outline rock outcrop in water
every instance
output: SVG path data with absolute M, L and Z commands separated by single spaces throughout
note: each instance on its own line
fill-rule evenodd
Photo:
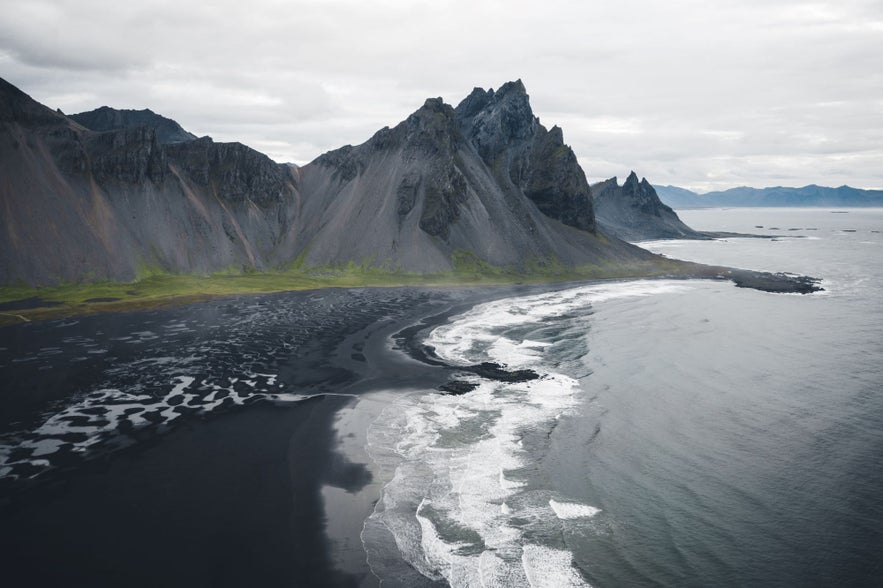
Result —
M 616 176 L 592 186 L 597 223 L 608 233 L 628 241 L 636 241 L 673 238 L 706 239 L 710 237 L 692 229 L 682 222 L 673 210 L 661 202 L 652 185 L 645 179 L 640 180 L 633 170 L 622 186 L 618 185 Z

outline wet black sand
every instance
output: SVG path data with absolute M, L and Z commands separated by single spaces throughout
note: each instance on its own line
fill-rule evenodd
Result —
M 89 463 L 83 470 L 30 492 L 2 510 L 2 568 L 5 586 L 210 586 L 345 585 L 344 579 L 331 576 L 321 538 L 321 504 L 317 504 L 315 478 L 321 477 L 330 452 L 329 419 L 345 398 L 315 398 L 293 408 L 258 407 L 186 426 L 161 438 L 150 447 L 120 455 L 101 463 Z
M 65 462 L 34 477 L 0 485 L 0 574 L 3 586 L 354 586 L 372 581 L 368 570 L 348 575 L 334 570 L 324 532 L 323 485 L 355 492 L 370 482 L 371 474 L 363 464 L 350 464 L 336 451 L 332 424 L 337 412 L 365 390 L 442 385 L 448 371 L 423 364 L 389 348 L 392 335 L 426 317 L 444 315 L 486 299 L 528 290 L 517 287 L 476 290 L 375 290 L 319 296 L 303 294 L 281 295 L 204 303 L 181 309 L 89 318 L 75 325 L 24 325 L 0 330 L 6 375 L 17 370 L 10 358 L 40 356 L 21 364 L 24 377 L 4 385 L 3 395 L 16 419 L 4 419 L 5 434 L 26 422 L 39 423 L 39 410 L 63 401 L 65 395 L 118 380 L 118 385 L 161 386 L 187 366 L 176 366 L 163 377 L 152 374 L 108 376 L 115 359 L 137 365 L 138 352 L 111 349 L 112 358 L 93 361 L 72 380 L 66 370 L 76 353 L 38 354 L 51 343 L 56 327 L 70 338 L 72 332 L 112 333 L 115 339 L 162 323 L 201 313 L 204 325 L 238 313 L 273 313 L 294 323 L 315 319 L 292 353 L 261 359 L 261 369 L 275 373 L 287 392 L 318 395 L 292 404 L 259 398 L 245 406 L 221 407 L 209 413 L 189 412 L 170 424 L 146 427 L 125 448 L 109 441 L 90 458 Z M 196 325 L 185 337 L 155 344 L 151 353 L 185 354 L 195 338 L 254 338 L 252 354 L 258 356 L 277 341 L 254 330 L 282 327 L 273 319 L 256 327 L 204 331 Z M 241 370 L 235 358 L 217 358 L 190 373 Z M 278 304 L 310 304 L 309 311 L 279 314 Z M 31 392 L 40 387 L 36 400 Z

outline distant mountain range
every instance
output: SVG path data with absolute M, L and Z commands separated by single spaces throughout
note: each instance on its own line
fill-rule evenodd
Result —
M 674 208 L 737 207 L 858 207 L 883 206 L 883 190 L 866 190 L 843 186 L 836 188 L 812 185 L 799 188 L 791 187 L 776 187 L 762 188 L 738 187 L 727 190 L 699 194 L 683 188 L 669 185 L 655 187 L 661 201 Z

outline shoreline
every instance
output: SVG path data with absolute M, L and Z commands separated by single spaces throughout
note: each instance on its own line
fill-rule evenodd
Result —
M 0 287 L 0 328 L 9 325 L 99 314 L 159 310 L 195 303 L 240 296 L 335 289 L 370 288 L 503 288 L 523 285 L 546 286 L 580 282 L 634 279 L 729 279 L 753 288 L 775 292 L 810 293 L 820 280 L 809 277 L 709 265 L 661 257 L 648 263 L 627 264 L 616 271 L 595 267 L 548 273 L 527 274 L 502 268 L 499 272 L 431 275 L 406 275 L 375 273 L 369 269 L 358 272 L 331 274 L 305 280 L 302 276 L 270 273 L 206 276 L 157 276 L 133 283 L 76 284 L 54 287 Z
M 337 537 L 345 536 L 355 523 L 336 507 L 361 492 L 365 499 L 357 509 L 371 508 L 380 487 L 364 464 L 340 451 L 338 436 L 368 424 L 340 421 L 356 403 L 370 403 L 380 389 L 390 396 L 445 381 L 445 371 L 413 361 L 404 354 L 387 348 L 390 336 L 427 317 L 487 300 L 548 287 L 519 286 L 503 288 L 423 289 L 415 304 L 392 316 L 381 308 L 372 311 L 368 327 L 352 329 L 346 319 L 278 367 L 280 380 L 312 397 L 290 404 L 272 405 L 264 403 L 178 423 L 171 431 L 143 438 L 136 445 L 97 456 L 6 493 L 0 486 L 0 561 L 9 586 L 50 586 L 64 582 L 95 586 L 165 586 L 308 585 L 357 586 L 371 579 L 367 566 L 358 566 L 361 543 L 334 547 L 334 519 L 325 527 L 328 504 L 346 523 Z M 90 330 L 114 317 L 104 315 L 85 322 Z M 368 300 L 390 298 L 386 292 L 364 292 Z M 159 311 L 162 316 L 177 316 L 171 311 Z M 337 300 L 353 296 L 342 292 Z M 155 317 L 156 311 L 139 318 Z

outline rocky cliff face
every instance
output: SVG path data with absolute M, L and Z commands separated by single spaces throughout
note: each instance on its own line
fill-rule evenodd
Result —
M 151 269 L 183 273 L 216 271 L 227 267 L 264 269 L 285 260 L 298 206 L 295 171 L 239 144 L 217 144 L 208 139 L 163 146 L 154 127 L 136 126 L 102 132 L 93 131 L 39 104 L 0 79 L 0 219 L 0 284 L 50 284 L 62 281 L 109 279 L 130 280 Z
M 137 127 L 102 133 L 86 133 L 78 137 L 84 148 L 79 152 L 85 160 L 76 163 L 76 169 L 82 172 L 89 170 L 96 181 L 100 184 L 111 182 L 142 184 L 146 182 L 160 184 L 164 181 L 166 166 L 166 158 L 159 144 L 154 130 L 146 127 Z
M 277 164 L 265 155 L 239 143 L 215 143 L 209 136 L 196 140 L 168 146 L 163 150 L 169 164 L 188 177 L 196 186 L 207 187 L 222 200 L 239 203 L 249 201 L 262 205 L 271 205 L 283 202 L 293 177 L 290 167 Z
M 196 136 L 186 131 L 175 121 L 157 114 L 148 109 L 140 110 L 121 110 L 104 106 L 91 111 L 70 115 L 69 118 L 86 128 L 97 132 L 145 127 L 152 129 L 156 132 L 157 141 L 162 144 L 176 143 L 194 140 Z
M 590 188 L 572 150 L 564 144 L 562 130 L 556 126 L 547 131 L 532 112 L 524 85 L 519 81 L 504 84 L 498 91 L 477 88 L 457 107 L 456 114 L 461 130 L 493 173 L 498 182 L 506 191 L 523 193 L 546 215 L 574 227 L 587 231 L 594 231 L 594 218 Z
M 606 233 L 628 241 L 636 241 L 671 238 L 707 238 L 706 236 L 692 229 L 682 222 L 674 211 L 660 201 L 653 186 L 645 179 L 640 180 L 633 170 L 623 185 L 619 186 L 615 177 L 592 186 L 595 213 L 597 222 Z
M 450 270 L 460 258 L 510 266 L 552 263 L 573 266 L 635 261 L 653 257 L 643 250 L 596 233 L 590 188 L 559 128 L 545 129 L 533 114 L 523 84 L 513 81 L 496 91 L 476 89 L 456 108 L 432 98 L 401 124 L 381 130 L 363 144 L 334 150 L 299 168 L 272 162 L 269 158 L 238 143 L 214 143 L 209 137 L 173 142 L 161 130 L 162 117 L 132 118 L 106 108 L 76 121 L 37 103 L 4 81 L 0 86 L 0 283 L 50 284 L 63 280 L 130 280 L 146 270 L 204 273 L 229 268 L 266 269 L 300 259 L 311 265 L 360 263 L 424 273 Z

